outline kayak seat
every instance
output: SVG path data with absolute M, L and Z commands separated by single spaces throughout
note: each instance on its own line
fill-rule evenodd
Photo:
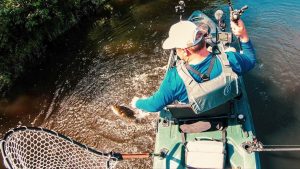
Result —
M 224 143 L 220 141 L 210 140 L 209 141 L 205 140 L 195 140 L 197 141 L 193 141 L 187 142 L 186 147 L 186 152 L 185 156 L 186 160 L 186 168 L 189 169 L 223 169 L 225 164 L 225 160 L 226 154 L 225 145 Z
M 189 104 L 175 104 L 167 105 L 167 108 L 170 113 L 171 113 L 173 118 L 178 119 L 186 119 L 193 118 L 208 117 L 206 118 L 220 116 L 229 114 L 231 110 L 231 103 L 230 101 L 224 104 L 207 111 L 200 114 L 196 114 Z

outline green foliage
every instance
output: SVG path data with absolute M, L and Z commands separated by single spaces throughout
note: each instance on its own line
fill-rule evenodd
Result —
M 51 41 L 75 25 L 83 16 L 87 16 L 100 7 L 104 0 L 0 0 L 0 77 L 0 91 L 4 86 L 8 86 L 11 82 L 13 80 L 17 78 L 23 70 L 24 64 L 29 61 L 31 62 L 39 58 L 47 42 Z

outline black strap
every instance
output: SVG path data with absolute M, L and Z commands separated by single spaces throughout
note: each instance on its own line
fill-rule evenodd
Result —
M 222 142 L 225 143 L 227 142 L 226 136 L 227 134 L 225 126 L 222 130 Z
M 186 151 L 188 151 L 187 147 L 186 146 L 187 142 L 186 141 L 186 133 L 182 132 L 181 131 L 181 135 L 182 143 Z
M 205 81 L 209 80 L 209 77 L 205 74 L 200 73 L 200 72 L 193 68 L 187 63 L 185 65 L 187 69 L 198 75 L 203 81 Z
M 210 74 L 213 68 L 215 61 L 216 58 L 215 55 L 213 55 L 211 60 L 210 65 L 208 69 L 206 75 L 207 73 L 210 78 Z
M 206 73 L 204 74 L 201 73 L 197 70 L 192 67 L 187 63 L 185 64 L 186 68 L 199 76 L 204 82 L 210 80 L 210 74 L 213 68 L 215 61 L 216 58 L 215 55 L 213 55 L 211 60 L 210 63 L 209 67 Z

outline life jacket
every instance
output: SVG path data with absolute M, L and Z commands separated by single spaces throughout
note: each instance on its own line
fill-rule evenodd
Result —
M 193 68 L 189 65 L 184 63 L 182 60 L 177 62 L 176 67 L 179 75 L 183 81 L 186 88 L 187 93 L 189 102 L 189 104 L 195 113 L 199 115 L 202 114 L 206 114 L 207 111 L 215 108 L 226 103 L 239 95 L 238 75 L 233 71 L 230 65 L 225 53 L 221 53 L 220 55 L 213 54 L 212 59 L 210 65 L 206 74 L 202 74 Z M 222 68 L 221 74 L 214 78 L 210 80 L 210 73 L 213 68 L 214 63 L 217 58 L 221 62 Z M 189 70 L 195 73 L 203 79 L 203 82 L 199 83 L 191 76 L 188 70 Z

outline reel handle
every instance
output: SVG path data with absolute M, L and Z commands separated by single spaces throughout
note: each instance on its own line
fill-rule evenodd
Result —
M 243 6 L 240 10 L 242 13 L 249 8 L 248 7 L 246 4 L 245 6 Z

